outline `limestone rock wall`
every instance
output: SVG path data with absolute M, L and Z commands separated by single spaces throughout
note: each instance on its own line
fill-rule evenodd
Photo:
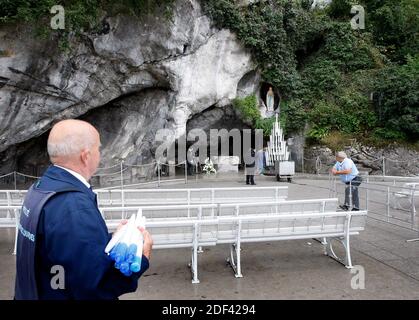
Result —
M 68 118 L 82 118 L 92 121 L 103 135 L 103 159 L 101 166 L 113 165 L 119 158 L 133 163 L 146 162 L 153 161 L 154 133 L 161 128 L 175 129 L 178 136 L 184 133 L 189 119 L 211 107 L 226 107 L 241 92 L 257 87 L 257 83 L 248 83 L 258 80 L 250 53 L 239 43 L 234 34 L 227 30 L 215 28 L 209 18 L 203 13 L 198 0 L 177 0 L 171 19 L 156 15 L 140 18 L 120 15 L 103 20 L 107 28 L 95 34 L 84 34 L 82 38 L 73 38 L 70 52 L 59 51 L 55 40 L 43 41 L 35 37 L 30 26 L 4 26 L 0 28 L 0 49 L 12 52 L 9 57 L 0 57 L 0 173 L 17 170 L 29 162 L 36 163 L 35 158 L 30 161 L 31 154 L 42 153 L 48 131 L 56 121 Z

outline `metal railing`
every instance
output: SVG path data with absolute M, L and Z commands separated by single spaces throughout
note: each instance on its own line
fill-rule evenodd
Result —
M 91 177 L 91 183 L 93 186 L 107 188 L 121 188 L 145 185 L 156 184 L 159 188 L 162 183 L 184 181 L 186 185 L 188 181 L 187 161 L 176 164 L 171 164 L 156 162 L 157 161 L 147 164 L 141 164 L 135 165 L 127 164 L 123 161 L 122 161 L 114 165 L 107 167 L 102 167 L 98 168 L 96 173 Z M 0 185 L 11 186 L 14 190 L 18 190 L 18 187 L 27 187 L 40 177 L 14 171 L 0 176 Z M 167 171 L 168 176 L 169 174 L 170 168 L 175 168 L 177 167 L 182 167 L 184 177 L 181 179 L 177 178 L 173 179 L 164 179 L 162 172 Z M 153 168 L 155 173 L 147 177 L 143 174 L 149 172 L 149 169 L 144 168 Z M 143 179 L 147 181 L 134 183 L 134 181 L 140 181 Z M 127 185 L 126 180 L 131 180 Z M 149 179 L 154 176 L 157 179 Z M 166 167 L 166 171 L 162 169 Z
M 419 200 L 419 184 L 418 178 L 398 177 L 383 177 L 388 179 L 381 182 L 370 182 L 372 176 L 363 176 L 363 182 L 358 186 L 353 186 L 351 181 L 348 186 L 340 182 L 335 176 L 330 176 L 330 195 L 334 196 L 341 199 L 341 204 L 346 190 L 349 187 L 349 207 L 353 207 L 353 194 L 355 190 L 358 193 L 361 209 L 364 207 L 368 212 L 368 217 L 380 221 L 415 231 L 419 233 L 419 223 L 417 215 L 417 208 Z M 406 181 L 418 181 L 406 183 L 399 185 L 399 182 Z M 410 241 L 417 241 L 418 239 L 407 240 Z

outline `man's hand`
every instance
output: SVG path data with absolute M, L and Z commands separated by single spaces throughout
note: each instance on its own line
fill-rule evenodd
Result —
M 138 230 L 142 233 L 144 241 L 143 250 L 143 255 L 150 259 L 153 243 L 152 237 L 151 236 L 149 232 L 143 228 L 139 227 L 138 226 Z M 128 223 L 128 220 L 121 220 L 121 221 L 116 230 L 113 234 L 113 236 L 126 224 Z
M 127 224 L 128 220 L 124 219 L 125 220 L 121 220 L 121 221 L 117 227 L 116 231 L 112 234 L 112 237 L 115 236 L 116 233 L 126 224 Z
M 332 174 L 336 175 L 337 173 L 337 171 L 335 167 L 333 167 L 331 171 L 332 173 Z
M 116 230 L 117 233 L 124 225 L 128 223 L 128 220 L 124 219 L 123 221 L 122 219 Z
M 144 240 L 143 251 L 143 255 L 150 259 L 153 242 L 152 238 L 149 232 L 143 228 L 139 227 L 139 231 L 142 233 Z

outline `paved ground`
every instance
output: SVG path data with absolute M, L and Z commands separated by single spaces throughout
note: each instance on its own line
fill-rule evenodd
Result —
M 190 258 L 190 249 L 154 250 L 151 267 L 140 281 L 139 289 L 135 293 L 124 295 L 121 299 L 305 299 L 419 299 L 419 242 L 406 242 L 407 239 L 418 238 L 418 233 L 369 218 L 366 230 L 352 240 L 353 264 L 362 266 L 365 270 L 365 289 L 351 289 L 351 280 L 354 274 L 337 262 L 323 255 L 321 244 L 315 241 L 302 240 L 252 244 L 244 244 L 242 254 L 242 266 L 244 278 L 236 279 L 231 269 L 224 261 L 230 252 L 228 246 L 219 246 L 208 248 L 199 256 L 199 272 L 200 284 L 191 284 L 190 271 L 187 265 Z M 12 255 L 14 230 L 2 229 L 0 233 L 0 299 L 11 299 L 13 295 L 15 260 Z M 329 197 L 328 180 L 295 179 L 291 184 L 283 182 L 279 184 L 289 186 L 289 199 Z M 230 177 L 217 182 L 209 180 L 189 180 L 188 187 L 222 187 L 243 185 L 241 177 Z M 278 185 L 273 177 L 257 177 L 258 186 Z M 164 187 L 177 188 L 185 187 L 184 183 Z

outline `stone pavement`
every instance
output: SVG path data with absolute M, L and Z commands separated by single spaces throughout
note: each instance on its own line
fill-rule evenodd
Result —
M 351 240 L 353 264 L 362 266 L 365 271 L 365 289 L 352 290 L 351 281 L 354 274 L 336 261 L 324 255 L 321 244 L 315 241 L 299 240 L 264 243 L 246 244 L 242 246 L 242 270 L 244 277 L 240 279 L 235 278 L 231 269 L 224 261 L 229 254 L 228 245 L 204 248 L 204 252 L 199 255 L 199 274 L 200 284 L 192 284 L 190 270 L 187 266 L 190 259 L 190 249 L 155 250 L 152 255 L 151 266 L 140 281 L 137 292 L 124 295 L 121 299 L 253 299 L 408 299 L 419 299 L 419 242 L 406 242 L 407 239 L 417 238 L 418 234 L 410 230 L 374 220 L 369 218 L 366 230 Z M 0 299 L 12 299 L 16 258 L 12 257 L 14 229 L 0 229 Z M 328 181 L 297 178 L 291 184 L 284 182 L 276 182 L 274 177 L 256 177 L 257 186 L 282 185 L 289 186 L 289 199 L 301 199 L 329 197 Z M 229 176 L 216 180 L 190 179 L 186 187 L 234 187 L 243 185 L 242 176 Z M 161 186 L 168 188 L 185 188 L 185 183 Z

